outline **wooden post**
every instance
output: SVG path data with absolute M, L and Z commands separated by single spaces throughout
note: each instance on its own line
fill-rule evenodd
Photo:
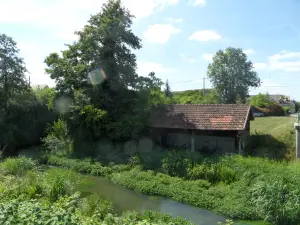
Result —
M 193 129 L 192 131 L 191 138 L 191 151 L 194 152 L 195 151 L 194 140 L 195 133 Z

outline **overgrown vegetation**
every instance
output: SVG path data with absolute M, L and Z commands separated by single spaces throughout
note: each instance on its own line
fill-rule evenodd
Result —
M 167 81 L 165 93 L 161 89 L 163 83 L 150 71 L 147 77 L 138 76 L 136 72 L 136 56 L 131 51 L 141 49 L 141 40 L 133 33 L 131 28 L 133 17 L 119 0 L 108 0 L 99 13 L 92 16 L 82 30 L 76 32 L 79 39 L 60 53 L 52 53 L 45 60 L 47 67 L 46 72 L 57 84 L 55 88 L 32 89 L 25 78 L 26 68 L 13 39 L 0 33 L 0 153 L 6 157 L 20 155 L 20 158 L 7 158 L 0 163 L 0 223 L 21 224 L 190 224 L 182 219 L 150 212 L 141 215 L 133 212 L 115 216 L 112 204 L 94 196 L 82 197 L 77 188 L 84 179 L 78 172 L 107 177 L 116 183 L 148 195 L 160 195 L 211 210 L 233 219 L 267 220 L 277 224 L 299 224 L 300 207 L 299 202 L 300 190 L 298 186 L 300 169 L 297 163 L 277 162 L 266 159 L 236 156 L 205 156 L 195 153 L 179 151 L 142 153 L 128 158 L 119 146 L 125 140 L 138 138 L 145 131 L 147 119 L 153 105 L 166 104 L 188 104 L 245 103 L 249 88 L 259 86 L 260 81 L 251 63 L 241 49 L 229 48 L 217 52 L 208 68 L 208 75 L 215 87 L 213 90 L 197 90 L 178 93 L 173 93 Z M 255 133 L 250 141 L 248 155 L 258 155 L 278 159 L 293 159 L 294 133 L 289 131 L 282 135 L 275 136 L 267 133 Z M 267 115 L 280 115 L 285 112 L 280 106 L 272 103 L 267 95 L 259 95 L 251 100 L 252 105 Z M 67 168 L 40 171 L 39 162 Z M 105 138 L 113 142 L 113 147 L 106 147 L 97 143 Z M 32 149 L 19 151 L 28 147 Z
M 265 219 L 275 224 L 297 224 L 299 219 L 300 209 L 297 205 L 300 197 L 300 190 L 298 187 L 300 167 L 298 163 L 278 162 L 266 159 L 237 156 L 207 157 L 197 154 L 175 152 L 171 153 L 160 153 L 160 158 L 156 152 L 156 159 L 161 158 L 160 166 L 152 170 L 143 169 L 150 166 L 143 160 L 143 156 L 135 156 L 129 165 L 102 166 L 96 162 L 88 161 L 83 162 L 72 159 L 66 159 L 59 157 L 51 156 L 48 163 L 61 166 L 83 172 L 94 174 L 97 167 L 98 174 L 109 178 L 116 183 L 144 194 L 164 196 L 179 201 L 212 210 L 232 219 L 257 220 Z
M 81 182 L 85 182 L 83 176 L 69 170 L 59 169 L 49 169 L 43 172 L 39 172 L 35 169 L 37 165 L 30 159 L 24 158 L 9 158 L 0 163 L 0 173 L 1 177 L 0 182 L 0 224 L 7 224 L 84 224 L 88 225 L 93 224 L 129 224 L 191 224 L 180 218 L 173 218 L 169 216 L 153 212 L 147 212 L 143 214 L 128 212 L 118 216 L 114 211 L 111 203 L 100 198 L 96 195 L 81 197 L 78 188 Z
M 255 120 L 251 122 L 251 137 L 248 138 L 245 151 L 248 154 L 253 156 L 266 157 L 273 159 L 280 160 L 284 159 L 289 160 L 295 159 L 295 144 L 296 138 L 295 131 L 293 127 L 294 121 L 295 123 L 295 118 L 289 117 L 267 117 L 265 118 L 255 118 Z
M 221 103 L 221 102 L 216 92 L 212 89 L 209 89 L 204 91 L 202 90 L 190 90 L 186 91 L 178 92 L 173 93 L 173 97 L 174 103 L 179 104 L 216 104 Z

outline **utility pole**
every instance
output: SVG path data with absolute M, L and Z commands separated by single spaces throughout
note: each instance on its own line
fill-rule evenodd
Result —
M 30 86 L 30 74 L 29 76 L 29 88 Z
M 205 96 L 205 78 L 203 78 L 203 96 Z

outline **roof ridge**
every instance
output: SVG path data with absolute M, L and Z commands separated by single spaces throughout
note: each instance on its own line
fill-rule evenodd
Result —
M 210 106 L 214 106 L 218 105 L 223 106 L 231 105 L 238 106 L 251 106 L 248 104 L 158 104 L 161 105 L 168 106 L 177 105 L 175 106 L 179 105 L 183 105 L 194 106 L 201 105 L 201 106 L 205 105 Z

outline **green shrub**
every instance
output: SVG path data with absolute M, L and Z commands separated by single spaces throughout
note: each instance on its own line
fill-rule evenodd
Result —
M 22 156 L 23 157 L 13 158 L 8 158 L 3 161 L 0 165 L 0 173 L 4 175 L 8 175 L 8 174 L 12 175 L 16 175 L 20 176 L 25 174 L 28 170 L 31 170 L 35 168 L 36 167 L 36 163 L 31 158 L 27 158 Z
M 171 151 L 162 161 L 162 168 L 163 172 L 171 176 L 175 176 L 184 177 L 187 175 L 188 168 L 190 167 L 192 163 L 190 159 L 185 156 L 188 155 L 183 152 L 175 151 Z
M 50 156 L 48 160 L 48 164 L 59 166 L 73 170 L 77 172 L 89 173 L 90 174 L 98 176 L 105 176 L 109 175 L 112 171 L 113 170 L 109 167 L 104 167 L 98 162 L 93 162 L 88 158 L 80 160 L 78 159 L 72 159 L 55 156 Z
M 58 121 L 54 121 L 53 125 L 48 125 L 47 129 L 47 133 L 48 135 L 44 138 L 42 140 L 44 148 L 49 151 L 53 154 L 57 154 L 61 156 L 66 156 L 71 154 L 73 142 L 69 136 L 69 132 L 67 122 L 61 119 L 56 120 Z
M 236 178 L 236 175 L 235 170 L 223 164 L 217 163 L 219 164 L 209 164 L 197 165 L 193 167 L 194 168 L 188 170 L 187 177 L 192 180 L 203 179 L 207 180 L 212 183 L 217 183 L 222 181 L 223 182 L 229 184 L 234 182 Z
M 102 200 L 98 195 L 94 194 L 93 194 L 85 198 L 80 202 L 80 206 L 79 206 L 82 212 L 82 215 L 92 217 L 96 210 L 98 211 L 96 212 L 102 215 L 101 219 L 104 219 L 107 214 L 109 213 L 113 213 L 113 207 L 111 202 Z
M 39 146 L 35 146 L 33 147 L 29 147 L 31 148 L 24 149 L 19 152 L 18 156 L 23 156 L 29 158 L 30 158 L 36 161 L 40 164 L 46 164 L 48 160 L 49 154 L 45 151 Z
M 61 169 L 50 169 L 46 171 L 44 177 L 43 175 L 44 182 L 43 184 L 46 196 L 48 197 L 50 201 L 54 202 L 64 196 L 70 196 L 75 193 L 78 187 L 83 181 L 83 177 L 79 175 L 72 171 Z

